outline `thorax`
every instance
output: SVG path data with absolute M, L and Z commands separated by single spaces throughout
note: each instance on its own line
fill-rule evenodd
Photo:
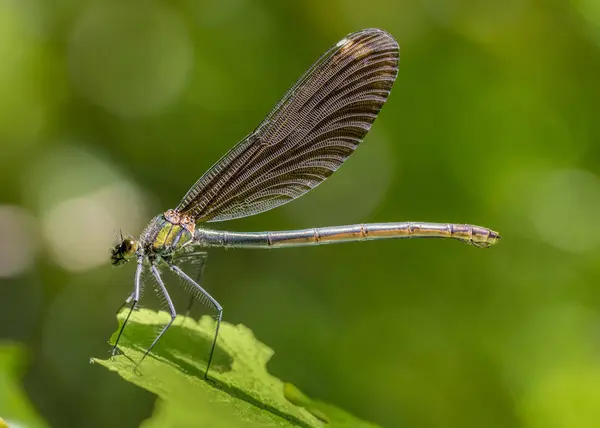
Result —
M 194 227 L 193 223 L 184 222 L 178 221 L 179 217 L 175 217 L 171 215 L 171 211 L 167 211 L 166 213 L 156 216 L 148 225 L 140 237 L 140 241 L 146 255 L 150 258 L 158 256 L 162 258 L 167 258 L 180 250 L 193 241 L 193 235 Z

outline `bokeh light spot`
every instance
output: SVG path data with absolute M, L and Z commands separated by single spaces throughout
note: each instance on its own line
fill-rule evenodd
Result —
M 109 250 L 116 243 L 118 227 L 124 227 L 126 233 L 132 223 L 138 223 L 142 221 L 139 206 L 142 205 L 136 192 L 125 183 L 112 186 L 108 186 L 85 196 L 66 200 L 53 207 L 43 219 L 43 228 L 53 261 L 66 270 L 75 271 L 81 271 L 86 270 L 109 263 Z M 121 224 L 115 213 L 122 213 L 122 207 L 126 207 L 127 218 Z
M 81 271 L 109 264 L 109 250 L 115 244 L 120 228 L 124 234 L 137 234 L 148 219 L 146 202 L 138 188 L 113 165 L 98 154 L 65 145 L 45 154 L 23 171 L 25 182 L 23 187 L 26 204 L 34 208 L 41 222 L 42 233 L 52 261 L 64 269 L 72 271 Z
M 68 57 L 71 77 L 77 89 L 91 101 L 120 116 L 127 117 L 136 117 L 154 114 L 166 107 L 179 97 L 187 82 L 193 62 L 193 46 L 185 24 L 177 13 L 163 4 L 152 1 L 143 2 L 143 7 L 136 3 L 99 2 L 88 8 L 79 18 L 71 32 Z

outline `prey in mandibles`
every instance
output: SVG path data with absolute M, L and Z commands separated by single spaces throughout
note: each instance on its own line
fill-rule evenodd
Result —
M 137 308 L 143 284 L 141 278 L 144 269 L 149 269 L 167 305 L 171 318 L 147 349 L 138 364 L 148 355 L 176 318 L 176 311 L 158 267 L 165 267 L 183 280 L 194 297 L 200 298 L 217 312 L 215 331 L 204 375 L 207 379 L 219 332 L 223 308 L 202 286 L 179 267 L 185 261 L 198 261 L 203 265 L 210 247 L 241 248 L 277 248 L 396 238 L 450 238 L 483 248 L 490 247 L 500 239 L 498 233 L 485 227 L 465 224 L 414 222 L 371 223 L 282 231 L 238 232 L 210 229 L 207 223 L 240 218 L 264 212 L 296 199 L 317 186 L 334 172 L 348 159 L 363 140 L 387 99 L 398 72 L 399 46 L 391 35 L 380 29 L 365 29 L 348 35 L 322 55 L 287 92 L 255 130 L 236 145 L 218 161 L 190 188 L 177 207 L 154 217 L 137 240 L 130 236 L 124 237 L 111 251 L 112 265 L 121 265 L 132 259 L 137 262 L 133 290 L 125 302 L 130 305 L 128 314 L 117 336 L 113 349 L 113 355 L 132 312 Z

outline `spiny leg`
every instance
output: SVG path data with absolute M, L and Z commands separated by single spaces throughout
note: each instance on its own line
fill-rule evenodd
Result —
M 221 322 L 223 309 L 221 305 L 205 290 L 197 283 L 178 267 L 174 265 L 170 265 L 170 269 L 176 274 L 182 278 L 190 284 L 198 292 L 205 297 L 207 301 L 211 303 L 214 309 L 218 312 L 217 319 L 217 323 L 213 340 L 206 368 L 204 377 L 208 380 L 208 371 L 210 367 L 212 360 L 215 348 Z
M 171 318 L 171 319 L 154 340 L 135 367 L 137 368 L 153 348 L 171 325 L 176 317 L 176 312 L 173 304 L 158 270 L 155 265 L 151 265 L 151 271 L 156 280 L 160 290 L 165 298 L 165 300 L 168 306 Z
M 143 268 L 143 257 L 139 257 L 138 259 L 136 271 L 134 279 L 134 289 L 130 296 L 126 300 L 121 306 L 117 312 L 118 313 L 125 306 L 130 302 L 132 302 L 131 306 L 124 322 L 119 332 L 112 349 L 112 357 L 117 353 L 118 345 L 120 338 L 131 315 L 133 311 L 137 305 L 140 297 L 141 283 L 141 275 Z
M 200 284 L 204 274 L 204 270 L 207 258 L 208 258 L 208 253 L 204 252 L 197 252 L 189 255 L 189 259 L 193 261 L 195 264 L 199 265 L 197 270 L 197 274 L 193 285 L 195 288 L 195 284 Z M 187 307 L 186 309 L 185 316 L 188 317 L 191 311 L 193 305 L 197 297 L 192 293 Z

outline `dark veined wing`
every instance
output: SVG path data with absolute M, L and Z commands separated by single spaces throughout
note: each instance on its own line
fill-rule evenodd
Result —
M 176 210 L 181 213 L 191 215 L 197 222 L 226 220 L 243 217 L 266 211 L 286 203 L 302 195 L 318 185 L 333 173 L 354 151 L 370 128 L 387 98 L 397 75 L 399 58 L 399 46 L 392 36 L 380 29 L 366 29 L 348 35 L 325 53 L 289 90 L 257 128 L 228 152 L 199 179 L 183 198 Z

